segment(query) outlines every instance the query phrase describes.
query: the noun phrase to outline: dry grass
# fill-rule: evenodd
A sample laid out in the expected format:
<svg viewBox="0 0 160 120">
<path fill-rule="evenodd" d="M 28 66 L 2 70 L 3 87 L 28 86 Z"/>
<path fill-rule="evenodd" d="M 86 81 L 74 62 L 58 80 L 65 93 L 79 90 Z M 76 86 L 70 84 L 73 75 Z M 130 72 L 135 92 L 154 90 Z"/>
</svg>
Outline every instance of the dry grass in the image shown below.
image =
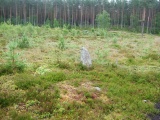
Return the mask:
<svg viewBox="0 0 160 120">
<path fill-rule="evenodd" d="M 91 96 L 89 96 L 93 99 L 96 99 L 101 101 L 105 104 L 108 104 L 110 101 L 108 97 L 106 96 L 105 91 L 101 90 L 101 91 L 96 90 L 94 83 L 88 80 L 81 80 L 83 81 L 78 81 L 80 82 L 78 87 L 77 87 L 70 85 L 72 82 L 71 81 L 67 82 L 59 83 L 58 86 L 59 87 L 61 92 L 60 93 L 62 103 L 63 101 L 72 102 L 77 102 L 81 104 L 85 104 L 85 100 L 87 99 L 85 95 L 85 91 L 86 92 L 90 93 Z M 73 82 L 76 82 L 75 79 Z"/>
</svg>

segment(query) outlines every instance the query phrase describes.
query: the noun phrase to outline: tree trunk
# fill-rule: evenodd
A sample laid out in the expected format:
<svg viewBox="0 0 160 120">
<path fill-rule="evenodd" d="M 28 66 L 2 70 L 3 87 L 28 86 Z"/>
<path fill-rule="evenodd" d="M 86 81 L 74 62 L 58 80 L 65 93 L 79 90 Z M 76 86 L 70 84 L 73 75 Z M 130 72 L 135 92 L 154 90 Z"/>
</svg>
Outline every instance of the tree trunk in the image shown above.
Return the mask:
<svg viewBox="0 0 160 120">
<path fill-rule="evenodd" d="M 5 8 L 3 6 L 3 11 L 4 21 L 5 23 L 5 16 L 6 16 L 5 12 Z"/>
<path fill-rule="evenodd" d="M 144 34 L 144 28 L 145 20 L 146 8 L 144 6 L 143 11 L 143 12 L 142 16 L 143 14 L 142 19 L 141 25 L 142 28 L 141 33 L 143 38 Z"/>
<path fill-rule="evenodd" d="M 87 26 L 87 6 L 85 9 L 85 29 Z"/>
<path fill-rule="evenodd" d="M 57 19 L 57 4 L 56 4 L 55 8 L 54 12 L 55 10 L 54 14 L 55 12 L 54 16 L 54 19 Z"/>
<path fill-rule="evenodd" d="M 17 4 L 15 0 L 15 4 L 16 12 L 16 26 L 17 24 L 17 15 L 18 17 L 17 10 Z"/>
<path fill-rule="evenodd" d="M 24 21 L 24 25 L 26 22 L 26 4 L 25 0 L 23 0 L 23 13 Z"/>
<path fill-rule="evenodd" d="M 95 26 L 95 10 L 93 5 L 92 12 L 93 12 L 92 19 L 92 23 L 94 29 Z"/>
<path fill-rule="evenodd" d="M 121 18 L 121 30 L 123 27 L 123 21 L 124 17 L 123 19 L 124 13 L 124 5 L 122 5 Z M 124 4 L 123 2 L 122 4 Z"/>
<path fill-rule="evenodd" d="M 150 24 L 151 22 L 150 29 L 150 33 L 152 31 L 153 27 L 153 17 L 154 19 L 153 11 L 153 7 L 151 10 L 151 17 Z"/>
<path fill-rule="evenodd" d="M 149 8 L 149 13 L 147 23 L 147 34 L 149 32 L 149 28 L 150 18 L 150 10 Z"/>
<path fill-rule="evenodd" d="M 37 13 L 36 17 L 37 15 L 36 24 L 38 25 L 39 14 L 39 10 L 38 3 L 37 1 Z"/>
<path fill-rule="evenodd" d="M 63 21 L 65 22 L 62 24 L 66 24 L 66 6 L 64 2 L 64 8 L 63 12 L 64 16 Z"/>
<path fill-rule="evenodd" d="M 29 14 L 28 19 L 29 17 L 29 23 L 31 23 L 30 20 L 30 15 L 31 17 L 30 12 L 30 4 L 29 7 Z"/>
<path fill-rule="evenodd" d="M 81 6 L 81 21 L 80 25 L 82 28 L 83 20 L 83 6 Z"/>
<path fill-rule="evenodd" d="M 70 10 L 69 5 L 67 5 L 68 9 L 68 22 L 66 23 L 70 24 Z"/>
<path fill-rule="evenodd" d="M 72 27 L 74 24 L 74 17 L 73 6 L 72 7 Z"/>
<path fill-rule="evenodd" d="M 10 5 L 10 21 L 12 21 L 12 7 Z"/>
<path fill-rule="evenodd" d="M 32 8 L 32 23 L 34 26 L 34 22 L 33 13 L 33 6 Z"/>
<path fill-rule="evenodd" d="M 45 0 L 44 7 L 44 23 L 45 25 L 46 15 L 46 0 Z"/>
</svg>

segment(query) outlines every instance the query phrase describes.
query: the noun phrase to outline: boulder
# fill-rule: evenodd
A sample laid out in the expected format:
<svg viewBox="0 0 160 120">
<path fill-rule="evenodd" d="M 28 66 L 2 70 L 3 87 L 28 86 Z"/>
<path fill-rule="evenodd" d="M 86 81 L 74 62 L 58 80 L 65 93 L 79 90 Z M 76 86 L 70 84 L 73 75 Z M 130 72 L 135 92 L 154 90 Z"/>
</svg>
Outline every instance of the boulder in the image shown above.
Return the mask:
<svg viewBox="0 0 160 120">
<path fill-rule="evenodd" d="M 92 66 L 92 61 L 90 55 L 88 51 L 85 47 L 82 47 L 81 50 L 81 62 L 84 66 L 88 67 L 88 68 Z"/>
</svg>

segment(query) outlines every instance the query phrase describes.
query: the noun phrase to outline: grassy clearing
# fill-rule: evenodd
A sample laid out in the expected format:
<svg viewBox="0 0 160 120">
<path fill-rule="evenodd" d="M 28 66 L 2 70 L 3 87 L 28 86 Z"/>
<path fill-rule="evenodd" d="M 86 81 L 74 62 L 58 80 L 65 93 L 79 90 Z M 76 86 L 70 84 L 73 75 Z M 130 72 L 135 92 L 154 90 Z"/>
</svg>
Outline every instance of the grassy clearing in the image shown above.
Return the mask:
<svg viewBox="0 0 160 120">
<path fill-rule="evenodd" d="M 96 29 L 94 30 L 83 30 L 60 28 L 53 29 L 42 27 L 34 27 L 30 25 L 24 26 L 15 26 L 4 24 L 2 24 L 0 28 L 0 56 L 1 54 L 0 63 L 0 119 L 4 120 L 9 119 L 20 120 L 49 119 L 57 119 L 55 120 L 69 119 L 106 120 L 122 119 L 141 120 L 147 119 L 147 114 L 160 112 L 154 108 L 154 104 L 159 101 L 160 91 L 160 37 L 151 35 L 146 35 L 142 39 L 140 34 L 118 31 L 105 31 Z M 19 60 L 25 60 L 25 68 L 23 72 L 16 71 L 14 68 L 11 73 L 6 66 L 7 61 L 4 52 L 8 51 L 7 44 L 14 40 L 22 47 L 17 47 L 14 52 L 18 53 L 22 52 L 18 59 Z M 89 51 L 93 60 L 93 68 L 88 70 L 81 65 L 79 61 L 80 57 L 80 47 L 85 46 Z M 100 91 L 96 89 L 96 87 L 100 88 Z"/>
</svg>

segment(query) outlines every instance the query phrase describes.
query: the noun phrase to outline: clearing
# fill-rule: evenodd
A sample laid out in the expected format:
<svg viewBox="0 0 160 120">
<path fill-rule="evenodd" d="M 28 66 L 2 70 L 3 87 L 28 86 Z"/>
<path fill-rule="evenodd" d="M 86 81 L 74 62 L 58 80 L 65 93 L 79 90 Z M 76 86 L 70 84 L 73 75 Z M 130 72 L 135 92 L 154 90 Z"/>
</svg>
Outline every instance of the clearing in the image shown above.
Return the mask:
<svg viewBox="0 0 160 120">
<path fill-rule="evenodd" d="M 147 114 L 157 114 L 160 112 L 153 107 L 160 99 L 160 36 L 148 35 L 146 34 L 142 39 L 141 34 L 122 31 L 106 31 L 98 29 L 87 30 L 59 28 L 54 29 L 43 27 L 34 27 L 30 25 L 24 26 L 15 26 L 3 24 L 0 29 L 0 56 L 1 54 L 0 63 L 0 119 L 3 120 L 11 119 L 18 120 L 53 119 L 60 120 L 111 120 L 140 120 L 149 119 Z M 9 48 L 6 46 L 13 40 L 20 44 L 28 45 L 26 48 L 19 45 L 14 51 L 13 55 L 20 52 L 22 54 L 14 60 L 24 60 L 25 65 L 23 71 L 15 69 L 6 68 L 7 59 L 4 53 L 9 53 Z M 86 47 L 90 53 L 92 60 L 93 66 L 90 70 L 80 64 L 80 50 L 82 46 Z M 13 63 L 11 61 L 10 65 L 13 67 Z"/>
</svg>

